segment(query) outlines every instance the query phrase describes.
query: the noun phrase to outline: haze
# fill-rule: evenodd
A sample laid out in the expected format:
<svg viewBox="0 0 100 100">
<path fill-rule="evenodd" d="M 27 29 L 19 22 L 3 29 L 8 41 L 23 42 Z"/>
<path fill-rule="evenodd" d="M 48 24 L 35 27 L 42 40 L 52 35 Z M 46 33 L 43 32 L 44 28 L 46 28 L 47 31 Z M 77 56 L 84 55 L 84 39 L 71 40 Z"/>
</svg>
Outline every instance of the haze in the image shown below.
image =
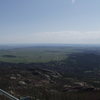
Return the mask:
<svg viewBox="0 0 100 100">
<path fill-rule="evenodd" d="M 0 0 L 0 44 L 22 43 L 50 43 L 79 44 L 100 44 L 100 4 L 99 6 L 100 2 L 99 0 Z"/>
</svg>

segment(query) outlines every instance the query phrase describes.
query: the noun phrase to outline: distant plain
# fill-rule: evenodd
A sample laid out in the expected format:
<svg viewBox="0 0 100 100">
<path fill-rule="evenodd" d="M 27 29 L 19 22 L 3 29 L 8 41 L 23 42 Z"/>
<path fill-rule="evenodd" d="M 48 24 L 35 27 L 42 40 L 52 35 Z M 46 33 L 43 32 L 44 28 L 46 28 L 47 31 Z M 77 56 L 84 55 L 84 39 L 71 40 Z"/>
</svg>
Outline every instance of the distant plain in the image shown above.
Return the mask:
<svg viewBox="0 0 100 100">
<path fill-rule="evenodd" d="M 1 49 L 0 52 L 0 61 L 6 62 L 21 63 L 28 63 L 37 62 L 35 63 L 40 62 L 44 62 L 57 61 L 62 60 L 68 57 L 67 56 L 67 55 L 73 53 L 73 52 L 77 52 L 80 51 L 72 47 L 54 47 L 50 46 L 50 47 L 45 46 L 43 47 L 27 47 L 21 48 L 5 49 Z"/>
</svg>

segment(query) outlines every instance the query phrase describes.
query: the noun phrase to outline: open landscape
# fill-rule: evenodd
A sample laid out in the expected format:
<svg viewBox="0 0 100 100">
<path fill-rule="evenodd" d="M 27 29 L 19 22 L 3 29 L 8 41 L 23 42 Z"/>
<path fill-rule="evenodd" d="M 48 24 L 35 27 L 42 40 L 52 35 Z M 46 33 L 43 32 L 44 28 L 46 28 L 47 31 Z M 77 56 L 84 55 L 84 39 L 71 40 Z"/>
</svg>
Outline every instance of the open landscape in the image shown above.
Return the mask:
<svg viewBox="0 0 100 100">
<path fill-rule="evenodd" d="M 0 51 L 0 88 L 6 91 L 19 98 L 21 97 L 28 96 L 35 100 L 39 99 L 40 100 L 63 100 L 61 99 L 66 100 L 94 100 L 94 98 L 96 98 L 95 100 L 99 100 L 100 98 L 99 94 L 100 92 L 100 48 L 99 46 L 87 45 L 68 45 L 64 46 L 41 46 L 21 47 L 19 48 L 17 47 L 5 49 L 1 48 Z"/>
<path fill-rule="evenodd" d="M 0 100 L 100 100 L 100 0 L 0 0 Z"/>
<path fill-rule="evenodd" d="M 70 47 L 64 46 L 60 46 L 62 47 L 56 46 L 32 46 L 34 47 L 30 47 L 18 48 L 19 47 L 12 49 L 4 49 L 2 50 L 1 48 L 0 53 L 0 61 L 8 62 L 21 63 L 29 63 L 36 62 L 34 63 L 38 62 L 42 62 L 57 61 L 62 60 L 66 58 L 68 54 L 72 54 L 70 53 L 81 51 L 80 49 L 78 50 L 77 46 L 76 48 L 72 47 L 68 46 Z"/>
</svg>

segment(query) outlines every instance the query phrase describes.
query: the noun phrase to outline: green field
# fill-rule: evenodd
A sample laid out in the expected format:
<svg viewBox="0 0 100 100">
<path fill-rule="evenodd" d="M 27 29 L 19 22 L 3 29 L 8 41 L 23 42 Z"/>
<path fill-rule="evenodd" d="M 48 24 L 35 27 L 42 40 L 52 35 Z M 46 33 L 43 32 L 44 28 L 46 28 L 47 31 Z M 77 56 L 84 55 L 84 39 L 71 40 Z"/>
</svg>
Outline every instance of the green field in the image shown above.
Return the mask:
<svg viewBox="0 0 100 100">
<path fill-rule="evenodd" d="M 20 48 L 12 49 L 0 50 L 0 61 L 7 62 L 22 63 L 24 62 L 25 63 L 39 62 L 43 62 L 56 61 L 62 60 L 68 57 L 67 56 L 67 55 L 72 53 L 74 52 L 78 52 L 80 51 L 76 49 L 71 47 L 29 47 L 25 48 Z M 12 57 L 13 56 L 15 57 Z"/>
</svg>

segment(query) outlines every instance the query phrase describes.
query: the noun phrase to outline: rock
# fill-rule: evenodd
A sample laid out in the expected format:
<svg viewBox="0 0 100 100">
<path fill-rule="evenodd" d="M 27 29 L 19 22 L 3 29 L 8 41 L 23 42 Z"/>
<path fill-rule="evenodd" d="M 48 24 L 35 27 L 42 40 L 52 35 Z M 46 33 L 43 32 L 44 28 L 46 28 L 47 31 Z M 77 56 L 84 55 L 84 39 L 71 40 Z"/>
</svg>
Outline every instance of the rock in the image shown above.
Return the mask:
<svg viewBox="0 0 100 100">
<path fill-rule="evenodd" d="M 14 95 L 14 93 L 11 89 L 10 92 L 10 93 Z"/>
<path fill-rule="evenodd" d="M 13 76 L 9 78 L 12 80 L 16 80 L 16 77 Z"/>
<path fill-rule="evenodd" d="M 88 86 L 86 82 L 75 82 L 74 85 L 84 87 L 84 86 Z"/>
<path fill-rule="evenodd" d="M 26 82 L 23 81 L 19 81 L 19 84 L 22 85 L 26 85 Z"/>
</svg>

